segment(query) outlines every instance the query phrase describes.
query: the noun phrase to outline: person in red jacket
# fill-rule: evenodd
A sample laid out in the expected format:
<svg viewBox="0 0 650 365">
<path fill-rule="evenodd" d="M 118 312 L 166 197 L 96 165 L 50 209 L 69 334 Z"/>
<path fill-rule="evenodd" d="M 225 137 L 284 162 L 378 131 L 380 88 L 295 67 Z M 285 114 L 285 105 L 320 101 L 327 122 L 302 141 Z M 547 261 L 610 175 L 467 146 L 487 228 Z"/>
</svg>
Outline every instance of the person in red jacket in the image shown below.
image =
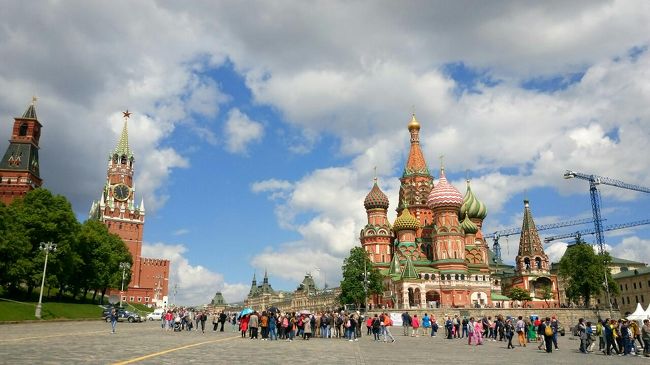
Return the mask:
<svg viewBox="0 0 650 365">
<path fill-rule="evenodd" d="M 246 338 L 246 334 L 248 329 L 249 316 L 247 315 L 240 319 L 240 326 L 241 336 L 242 338 Z"/>
<path fill-rule="evenodd" d="M 419 318 L 414 314 L 411 321 L 412 331 L 411 337 L 418 337 L 419 335 L 419 329 L 420 325 Z"/>
</svg>

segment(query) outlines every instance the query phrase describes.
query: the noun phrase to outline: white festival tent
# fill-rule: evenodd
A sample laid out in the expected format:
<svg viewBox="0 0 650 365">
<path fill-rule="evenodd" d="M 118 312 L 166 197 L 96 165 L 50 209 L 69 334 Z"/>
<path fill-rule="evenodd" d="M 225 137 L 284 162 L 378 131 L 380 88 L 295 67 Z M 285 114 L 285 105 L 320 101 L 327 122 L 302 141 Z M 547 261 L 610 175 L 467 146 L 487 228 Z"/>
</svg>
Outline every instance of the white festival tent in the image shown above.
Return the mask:
<svg viewBox="0 0 650 365">
<path fill-rule="evenodd" d="M 644 311 L 640 303 L 637 303 L 637 307 L 635 311 L 631 314 L 627 316 L 628 321 L 629 320 L 633 320 L 638 321 L 643 320 L 648 318 L 648 312 Z"/>
</svg>

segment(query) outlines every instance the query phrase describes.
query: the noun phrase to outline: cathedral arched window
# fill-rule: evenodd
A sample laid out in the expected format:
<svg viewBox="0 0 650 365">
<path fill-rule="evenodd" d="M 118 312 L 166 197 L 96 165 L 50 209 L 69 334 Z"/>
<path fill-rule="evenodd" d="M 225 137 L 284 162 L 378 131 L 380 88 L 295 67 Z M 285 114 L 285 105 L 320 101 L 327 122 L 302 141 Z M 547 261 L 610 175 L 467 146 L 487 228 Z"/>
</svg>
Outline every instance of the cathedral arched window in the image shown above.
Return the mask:
<svg viewBox="0 0 650 365">
<path fill-rule="evenodd" d="M 455 274 L 455 280 L 459 280 L 459 274 Z"/>
<path fill-rule="evenodd" d="M 535 259 L 536 265 L 537 270 L 542 268 L 542 261 L 540 257 L 536 257 Z"/>
<path fill-rule="evenodd" d="M 125 165 L 127 163 L 127 159 L 126 155 L 122 155 L 121 158 L 121 164 Z"/>
<path fill-rule="evenodd" d="M 465 275 L 463 274 L 461 274 L 461 280 L 465 280 Z"/>
<path fill-rule="evenodd" d="M 19 136 L 26 136 L 27 134 L 28 127 L 27 123 L 22 123 L 19 129 Z"/>
<path fill-rule="evenodd" d="M 425 280 L 429 280 L 430 278 L 429 274 L 425 274 L 424 277 Z"/>
<path fill-rule="evenodd" d="M 530 260 L 527 256 L 524 260 L 524 265 L 526 270 L 530 270 L 531 266 Z"/>
</svg>

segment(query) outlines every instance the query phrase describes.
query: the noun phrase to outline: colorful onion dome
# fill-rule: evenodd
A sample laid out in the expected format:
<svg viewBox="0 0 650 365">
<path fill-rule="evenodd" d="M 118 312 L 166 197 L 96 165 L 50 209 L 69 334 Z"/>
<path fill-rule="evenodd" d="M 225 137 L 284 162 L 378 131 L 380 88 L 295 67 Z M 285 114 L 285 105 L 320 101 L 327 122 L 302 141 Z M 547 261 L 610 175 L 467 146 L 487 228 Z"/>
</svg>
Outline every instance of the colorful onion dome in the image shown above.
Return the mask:
<svg viewBox="0 0 650 365">
<path fill-rule="evenodd" d="M 384 194 L 378 186 L 376 178 L 374 184 L 371 190 L 367 195 L 364 201 L 364 205 L 366 209 L 379 208 L 387 209 L 389 206 L 389 202 L 388 198 L 385 193 Z"/>
<path fill-rule="evenodd" d="M 450 207 L 448 206 L 459 208 L 463 203 L 463 198 L 460 192 L 452 185 L 448 183 L 443 169 L 441 169 L 441 174 L 439 182 L 434 187 L 429 194 L 427 204 L 432 209 L 439 207 Z"/>
<path fill-rule="evenodd" d="M 487 215 L 487 209 L 484 203 L 477 199 L 473 193 L 470 186 L 470 182 L 471 181 L 467 180 L 467 190 L 463 200 L 463 204 L 460 209 L 461 214 L 466 211 L 470 218 L 483 220 Z"/>
<path fill-rule="evenodd" d="M 408 129 L 410 130 L 415 129 L 419 130 L 420 129 L 420 125 L 416 118 L 414 112 L 412 115 L 412 118 L 408 125 Z"/>
<path fill-rule="evenodd" d="M 463 230 L 466 234 L 476 234 L 478 231 L 478 226 L 473 222 L 471 220 L 468 215 L 468 212 L 465 212 L 465 216 L 463 221 L 462 221 L 460 225 Z"/>
<path fill-rule="evenodd" d="M 409 212 L 408 208 L 404 208 L 401 213 L 399 217 L 397 217 L 393 225 L 393 230 L 396 232 L 404 230 L 417 230 L 420 226 L 418 220 Z"/>
</svg>

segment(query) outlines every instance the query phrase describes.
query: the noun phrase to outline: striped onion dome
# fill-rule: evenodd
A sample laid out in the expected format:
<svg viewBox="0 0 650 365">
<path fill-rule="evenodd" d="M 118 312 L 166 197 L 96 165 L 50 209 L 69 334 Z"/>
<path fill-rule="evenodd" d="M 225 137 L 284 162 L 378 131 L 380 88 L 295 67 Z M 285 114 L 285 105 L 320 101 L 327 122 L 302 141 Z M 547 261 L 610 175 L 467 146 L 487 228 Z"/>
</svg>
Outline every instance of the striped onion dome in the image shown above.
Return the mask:
<svg viewBox="0 0 650 365">
<path fill-rule="evenodd" d="M 459 208 L 463 203 L 463 198 L 460 192 L 452 185 L 447 180 L 443 169 L 441 169 L 441 174 L 439 182 L 434 187 L 429 194 L 427 204 L 432 209 L 439 207 L 454 207 Z"/>
<path fill-rule="evenodd" d="M 473 223 L 469 217 L 467 212 L 465 212 L 465 216 L 463 221 L 462 221 L 460 225 L 463 230 L 466 234 L 476 234 L 478 231 L 478 227 L 474 222 Z"/>
<path fill-rule="evenodd" d="M 393 225 L 393 230 L 396 232 L 404 230 L 417 230 L 420 226 L 418 220 L 409 212 L 408 208 L 404 208 L 401 213 L 399 217 L 397 217 Z"/>
<path fill-rule="evenodd" d="M 477 199 L 473 193 L 470 186 L 470 182 L 471 181 L 467 180 L 467 190 L 463 200 L 463 204 L 460 209 L 461 215 L 465 211 L 469 216 L 469 218 L 481 219 L 482 221 L 487 215 L 487 209 L 484 203 Z"/>
<path fill-rule="evenodd" d="M 389 206 L 389 202 L 388 198 L 384 192 L 379 188 L 376 179 L 374 185 L 371 190 L 367 195 L 364 200 L 364 205 L 366 210 L 376 208 L 380 208 L 387 209 Z"/>
</svg>

